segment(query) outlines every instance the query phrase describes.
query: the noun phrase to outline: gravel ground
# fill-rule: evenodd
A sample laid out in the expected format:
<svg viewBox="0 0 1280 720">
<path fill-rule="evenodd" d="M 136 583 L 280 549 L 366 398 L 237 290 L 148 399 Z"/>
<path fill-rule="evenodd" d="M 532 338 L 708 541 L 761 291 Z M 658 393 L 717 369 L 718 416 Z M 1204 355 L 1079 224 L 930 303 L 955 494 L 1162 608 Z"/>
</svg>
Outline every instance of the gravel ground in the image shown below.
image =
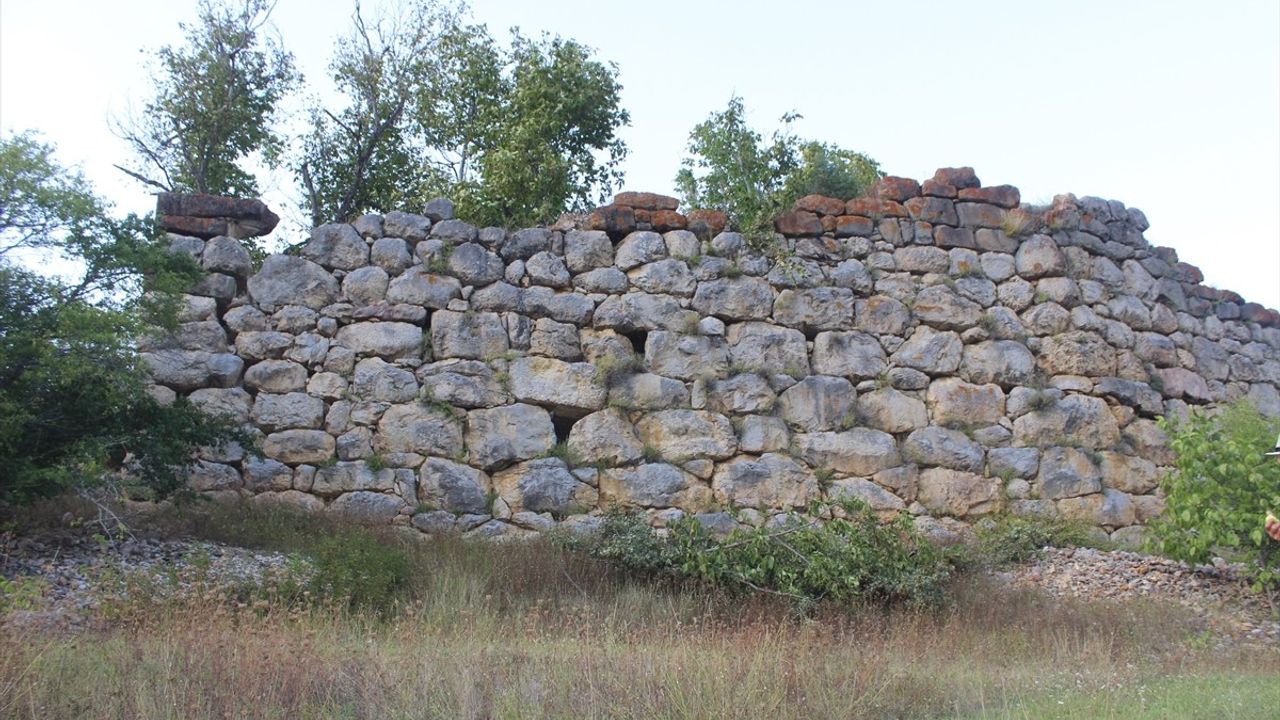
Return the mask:
<svg viewBox="0 0 1280 720">
<path fill-rule="evenodd" d="M 103 599 L 104 587 L 111 587 L 111 579 L 127 574 L 146 576 L 168 592 L 183 592 L 194 579 L 234 585 L 299 571 L 298 561 L 278 553 L 254 551 L 210 542 L 137 538 L 105 541 L 74 532 L 37 537 L 0 536 L 0 574 L 10 587 L 36 588 L 10 607 L 7 621 L 76 627 L 84 623 Z M 1198 567 L 1133 552 L 1046 548 L 1040 558 L 998 575 L 1015 586 L 1037 588 L 1055 596 L 1094 600 L 1114 600 L 1143 597 L 1173 601 L 1196 611 L 1214 634 L 1222 638 L 1280 645 L 1280 624 L 1261 596 L 1251 593 L 1240 577 L 1239 569 L 1225 563 Z"/>
<path fill-rule="evenodd" d="M 1038 588 L 1055 596 L 1094 600 L 1101 599 L 1114 600 L 1143 597 L 1173 601 L 1193 610 L 1205 620 L 1209 629 L 1216 635 L 1234 639 L 1280 644 L 1280 624 L 1262 596 L 1251 592 L 1241 576 L 1239 567 L 1220 562 L 1213 566 L 1194 566 L 1158 557 L 1125 551 L 1105 551 L 1083 548 L 1045 548 L 1041 557 L 1002 575 L 1018 586 Z"/>
</svg>

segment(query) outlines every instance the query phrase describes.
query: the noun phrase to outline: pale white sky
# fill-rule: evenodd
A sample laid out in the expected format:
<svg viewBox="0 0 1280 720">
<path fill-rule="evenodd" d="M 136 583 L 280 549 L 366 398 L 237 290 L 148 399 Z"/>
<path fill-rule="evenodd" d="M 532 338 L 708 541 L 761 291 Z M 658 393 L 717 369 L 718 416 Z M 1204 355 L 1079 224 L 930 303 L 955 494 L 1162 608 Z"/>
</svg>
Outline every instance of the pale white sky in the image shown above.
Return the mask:
<svg viewBox="0 0 1280 720">
<path fill-rule="evenodd" d="M 1181 258 L 1203 268 L 1208 282 L 1272 307 L 1280 307 L 1280 4 L 1274 0 L 1002 2 L 715 2 L 652 0 L 648 2 L 475 0 L 471 14 L 499 37 L 516 24 L 528 35 L 547 30 L 594 46 L 600 58 L 617 63 L 632 124 L 622 133 L 632 152 L 625 165 L 628 189 L 670 192 L 690 128 L 737 93 L 744 96 L 757 129 L 771 130 L 784 111 L 799 111 L 798 134 L 871 154 L 890 173 L 924 179 L 940 166 L 973 165 L 984 183 L 1020 186 L 1025 201 L 1038 202 L 1064 192 L 1117 199 L 1147 212 L 1149 241 L 1176 248 Z M 143 52 L 180 39 L 177 23 L 195 19 L 195 0 L 0 0 L 0 130 L 37 129 L 122 209 L 144 211 L 154 206 L 145 190 L 110 167 L 128 152 L 107 128 L 108 117 L 142 105 L 149 91 Z M 273 20 L 310 84 L 323 89 L 333 39 L 348 27 L 351 0 L 279 0 Z M 283 215 L 290 211 L 291 177 L 272 179 L 265 199 Z M 291 107 L 301 116 L 301 97 Z"/>
</svg>

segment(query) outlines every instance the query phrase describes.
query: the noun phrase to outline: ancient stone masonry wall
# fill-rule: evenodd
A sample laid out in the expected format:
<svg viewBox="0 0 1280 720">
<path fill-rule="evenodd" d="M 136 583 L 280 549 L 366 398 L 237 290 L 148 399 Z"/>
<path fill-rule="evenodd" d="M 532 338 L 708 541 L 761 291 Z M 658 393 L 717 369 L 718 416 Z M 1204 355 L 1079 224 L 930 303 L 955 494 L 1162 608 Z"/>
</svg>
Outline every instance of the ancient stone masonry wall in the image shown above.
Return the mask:
<svg viewBox="0 0 1280 720">
<path fill-rule="evenodd" d="M 176 336 L 142 344 L 162 398 L 179 394 L 212 411 L 228 413 L 261 432 L 261 458 L 232 447 L 207 450 L 190 480 L 195 489 L 417 527 L 491 536 L 590 524 L 609 505 L 639 508 L 658 526 L 689 514 L 723 532 L 739 523 L 762 524 L 820 498 L 858 497 L 882 513 L 909 512 L 929 534 L 954 538 L 976 518 L 999 510 L 1083 518 L 1125 542 L 1140 538 L 1143 523 L 1163 510 L 1158 480 L 1172 459 L 1154 419 L 1196 405 L 1247 397 L 1267 413 L 1280 416 L 1280 314 L 1201 284 L 1200 271 L 1143 240 L 1144 214 L 1114 201 L 1060 195 L 1049 208 L 1022 207 L 1016 187 L 981 187 L 970 168 L 940 170 L 931 181 L 885 178 L 867 199 L 805 198 L 776 224 L 792 259 L 779 264 L 754 251 L 713 212 L 679 213 L 675 199 L 628 192 L 584 219 L 515 231 L 474 227 L 452 217 L 451 203 L 434 200 L 424 217 L 395 212 L 317 228 L 299 254 L 270 256 L 256 274 L 237 240 L 174 237 L 174 247 L 198 257 L 211 277 L 190 295 Z"/>
</svg>

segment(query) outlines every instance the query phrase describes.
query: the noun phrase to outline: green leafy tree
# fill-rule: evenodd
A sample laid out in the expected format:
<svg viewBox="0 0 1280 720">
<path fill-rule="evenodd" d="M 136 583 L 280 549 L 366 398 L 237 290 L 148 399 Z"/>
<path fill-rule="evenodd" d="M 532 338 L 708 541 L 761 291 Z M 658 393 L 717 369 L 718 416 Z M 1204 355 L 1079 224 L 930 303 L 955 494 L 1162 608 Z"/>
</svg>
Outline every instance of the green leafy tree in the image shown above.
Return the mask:
<svg viewBox="0 0 1280 720">
<path fill-rule="evenodd" d="M 781 118 L 781 127 L 772 133 L 768 141 L 748 124 L 743 99 L 735 94 L 724 111 L 712 113 L 707 120 L 695 126 L 689 135 L 688 155 L 676 177 L 676 188 L 686 207 L 714 209 L 725 212 L 733 226 L 744 232 L 757 245 L 766 244 L 772 235 L 772 220 L 801 196 L 814 193 L 847 199 L 862 194 L 881 174 L 878 164 L 866 155 L 821 142 L 801 140 L 791 131 L 791 124 L 801 116 L 790 112 Z"/>
<path fill-rule="evenodd" d="M 428 3 L 416 4 L 409 12 L 367 23 L 358 2 L 353 13 L 351 33 L 339 41 L 329 70 L 346 106 L 336 110 L 318 106 L 310 113 L 310 127 L 305 137 L 298 172 L 305 197 L 306 210 L 314 225 L 347 220 L 366 211 L 416 210 L 431 186 L 431 168 L 422 161 L 422 150 L 410 128 L 416 83 L 434 74 L 424 66 L 434 54 L 442 35 L 455 24 L 451 11 Z"/>
<path fill-rule="evenodd" d="M 1280 588 L 1280 547 L 1263 533 L 1263 521 L 1268 510 L 1280 511 L 1280 463 L 1262 454 L 1272 447 L 1279 424 L 1263 417 L 1252 405 L 1242 400 L 1215 413 L 1195 411 L 1184 422 L 1162 421 L 1177 459 L 1173 470 L 1162 482 L 1167 504 L 1166 514 L 1151 524 L 1153 550 L 1195 564 L 1207 562 L 1218 554 L 1246 561 L 1257 589 L 1267 591 L 1273 603 Z"/>
<path fill-rule="evenodd" d="M 566 209 L 583 209 L 604 198 L 620 179 L 618 168 L 626 148 L 615 132 L 630 119 L 620 105 L 616 68 L 592 59 L 592 50 L 574 41 L 544 36 L 535 42 L 514 31 L 509 51 L 499 47 L 483 25 L 465 25 L 458 21 L 460 11 L 424 2 L 405 21 L 368 31 L 357 10 L 355 41 L 341 45 L 333 66 L 335 79 L 349 103 L 342 112 L 316 111 L 299 170 L 311 218 L 316 223 L 347 219 L 364 211 L 414 210 L 435 194 L 453 198 L 460 215 L 476 223 L 516 225 L 550 221 Z"/>
<path fill-rule="evenodd" d="M 163 492 L 179 487 L 182 466 L 191 463 L 194 447 L 239 437 L 229 424 L 203 414 L 183 400 L 164 406 L 146 392 L 145 378 L 131 339 L 174 318 L 173 292 L 199 278 L 201 272 L 188 257 L 167 252 L 148 217 L 115 218 L 80 175 L 61 167 L 53 158 L 53 149 L 28 133 L 0 139 L 0 468 L 0 501 L 19 502 L 97 480 L 128 463 L 133 479 Z M 43 276 L 28 268 L 38 260 L 69 269 L 63 276 Z"/>
<path fill-rule="evenodd" d="M 130 144 L 136 157 L 131 165 L 116 167 L 145 184 L 166 191 L 181 191 L 253 197 L 259 192 L 253 175 L 241 166 L 250 155 L 256 153 L 269 165 L 274 164 L 282 149 L 281 139 L 272 129 L 278 103 L 296 79 L 291 57 L 265 30 L 272 7 L 264 0 L 221 1 L 201 0 L 197 24 L 182 26 L 187 40 L 185 47 L 164 46 L 155 56 L 158 63 L 155 95 L 146 105 L 142 116 L 118 124 L 117 132 Z"/>
</svg>

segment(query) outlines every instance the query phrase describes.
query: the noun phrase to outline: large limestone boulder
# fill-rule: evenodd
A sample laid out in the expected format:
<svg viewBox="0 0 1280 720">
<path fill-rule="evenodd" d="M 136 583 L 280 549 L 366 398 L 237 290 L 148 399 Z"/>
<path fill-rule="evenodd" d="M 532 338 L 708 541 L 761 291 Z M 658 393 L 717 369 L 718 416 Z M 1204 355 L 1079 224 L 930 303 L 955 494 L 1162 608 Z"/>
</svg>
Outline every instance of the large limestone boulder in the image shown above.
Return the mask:
<svg viewBox="0 0 1280 720">
<path fill-rule="evenodd" d="M 628 275 L 631 284 L 643 292 L 658 294 L 665 294 L 686 297 L 694 293 L 696 286 L 696 279 L 684 261 L 673 259 L 665 259 L 643 265 L 630 271 Z"/>
<path fill-rule="evenodd" d="M 405 501 L 397 496 L 376 492 L 358 491 L 341 495 L 326 507 L 325 512 L 348 521 L 370 524 L 388 524 L 403 510 L 408 509 Z"/>
<path fill-rule="evenodd" d="M 729 364 L 729 348 L 724 338 L 704 335 L 692 335 L 658 330 L 647 335 L 644 351 L 646 363 L 651 371 L 657 375 L 684 380 L 722 376 L 727 372 Z"/>
<path fill-rule="evenodd" d="M 307 464 L 321 464 L 333 457 L 336 443 L 332 435 L 320 430 L 292 429 L 269 434 L 263 441 L 262 452 L 264 456 L 290 465 Z"/>
<path fill-rule="evenodd" d="M 355 462 L 341 462 L 317 469 L 313 478 L 310 490 L 313 494 L 328 497 L 336 496 L 344 493 L 365 490 L 381 492 L 392 491 L 395 486 L 395 471 L 387 468 L 377 471 L 372 470 L 362 461 Z"/>
<path fill-rule="evenodd" d="M 938 285 L 925 288 L 917 294 L 911 310 L 913 314 L 926 324 L 937 328 L 959 330 L 963 330 L 976 326 L 982 314 L 982 308 L 978 304 L 959 295 L 944 285 Z"/>
<path fill-rule="evenodd" d="M 609 403 L 618 407 L 636 410 L 661 410 L 676 407 L 687 407 L 690 403 L 690 394 L 684 383 L 677 380 L 649 373 L 635 373 L 616 378 L 610 382 L 608 392 Z"/>
<path fill-rule="evenodd" d="M 1120 440 L 1120 430 L 1117 422 L 1104 400 L 1094 397 L 1079 395 L 1070 395 L 1057 402 L 1050 408 L 1025 414 L 1014 421 L 1013 446 L 1025 446 L 1048 447 L 1065 443 L 1079 447 L 1094 449 L 1105 449 L 1114 447 Z"/>
<path fill-rule="evenodd" d="M 304 258 L 331 269 L 352 270 L 368 264 L 369 248 L 367 244 L 355 229 L 348 223 L 320 225 L 312 230 L 310 241 L 303 246 L 300 254 Z"/>
<path fill-rule="evenodd" d="M 625 465 L 639 460 L 643 453 L 643 445 L 634 427 L 619 410 L 609 409 L 588 415 L 575 423 L 569 432 L 568 450 L 586 466 L 602 463 L 610 465 Z"/>
<path fill-rule="evenodd" d="M 558 359 L 534 356 L 519 358 L 510 366 L 511 391 L 518 401 L 552 407 L 563 412 L 580 415 L 600 409 L 604 406 L 608 392 L 603 383 L 597 379 L 596 367 L 588 363 L 567 363 Z"/>
<path fill-rule="evenodd" d="M 335 340 L 338 344 L 348 348 L 362 355 L 374 355 L 387 359 L 410 358 L 419 356 L 422 349 L 423 332 L 421 327 L 403 322 L 360 322 L 344 326 L 338 330 Z"/>
<path fill-rule="evenodd" d="M 413 373 L 376 357 L 363 359 L 357 363 L 351 385 L 351 394 L 356 399 L 379 402 L 396 403 L 404 403 L 415 399 L 418 394 L 418 383 Z"/>
<path fill-rule="evenodd" d="M 1079 449 L 1068 447 L 1054 447 L 1043 450 L 1036 485 L 1039 496 L 1043 499 L 1057 499 L 1080 496 L 1098 492 L 1102 489 L 1101 480 L 1101 472 L 1088 455 Z"/>
<path fill-rule="evenodd" d="M 719 460 L 730 457 L 737 449 L 737 440 L 732 425 L 726 417 L 712 412 L 676 409 L 650 413 L 640 420 L 636 427 L 643 444 L 654 449 L 667 462 L 676 462 L 704 458 Z"/>
<path fill-rule="evenodd" d="M 718 465 L 712 480 L 712 486 L 718 501 L 738 507 L 755 507 L 777 508 L 804 507 L 819 494 L 818 484 L 812 472 L 788 456 L 771 453 L 767 453 L 758 457 L 744 455 Z"/>
<path fill-rule="evenodd" d="M 978 384 L 995 384 L 1006 389 L 1030 383 L 1034 376 L 1036 368 L 1035 358 L 1024 344 L 1011 340 L 996 340 L 966 346 L 963 351 L 963 360 L 959 368 L 959 375 L 968 382 Z"/>
<path fill-rule="evenodd" d="M 1114 376 L 1116 372 L 1116 358 L 1114 349 L 1102 338 L 1094 333 L 1083 331 L 1073 331 L 1044 338 L 1040 353 L 1040 365 L 1050 374 L 1076 375 L 1096 377 Z"/>
<path fill-rule="evenodd" d="M 435 408 L 415 403 L 392 405 L 385 411 L 378 423 L 374 439 L 376 451 L 383 453 L 414 453 L 447 457 L 459 456 L 463 449 L 461 421 L 452 414 Z"/>
<path fill-rule="evenodd" d="M 743 276 L 735 278 L 727 278 L 699 283 L 693 299 L 693 308 L 704 315 L 713 315 L 728 321 L 759 320 L 768 319 L 774 302 L 774 291 L 766 280 L 758 277 Z"/>
<path fill-rule="evenodd" d="M 390 281 L 387 292 L 387 298 L 389 302 L 436 309 L 445 309 L 450 301 L 461 297 L 461 284 L 456 278 L 426 272 L 422 267 L 412 267 Z"/>
<path fill-rule="evenodd" d="M 570 272 L 577 274 L 612 265 L 614 260 L 614 248 L 605 231 L 587 231 L 573 230 L 565 234 L 564 241 L 566 262 Z"/>
<path fill-rule="evenodd" d="M 265 360 L 251 366 L 244 374 L 244 385 L 248 388 L 270 393 L 285 393 L 304 390 L 308 379 L 307 369 L 300 364 L 289 360 Z"/>
<path fill-rule="evenodd" d="M 722 380 L 712 381 L 707 388 L 707 408 L 725 414 L 768 413 L 773 407 L 778 397 L 765 378 L 758 374 L 744 373 Z"/>
<path fill-rule="evenodd" d="M 808 331 L 841 329 L 850 326 L 854 313 L 854 298 L 851 289 L 824 287 L 808 289 L 785 289 L 779 294 L 773 305 L 773 319 L 780 324 Z"/>
<path fill-rule="evenodd" d="M 1019 246 L 1015 256 L 1016 268 L 1019 276 L 1028 279 L 1065 274 L 1068 268 L 1066 257 L 1053 239 L 1045 235 L 1034 235 Z"/>
<path fill-rule="evenodd" d="M 188 397 L 188 401 L 193 405 L 209 415 L 221 415 L 232 422 L 243 424 L 248 422 L 253 400 L 251 395 L 242 388 L 205 388 L 193 391 Z"/>
<path fill-rule="evenodd" d="M 325 412 L 325 401 L 302 392 L 293 392 L 284 394 L 259 393 L 255 398 L 251 418 L 254 425 L 267 432 L 297 428 L 313 429 L 320 428 Z"/>
<path fill-rule="evenodd" d="M 929 424 L 928 412 L 924 403 L 914 397 L 893 388 L 881 388 L 859 396 L 857 400 L 856 413 L 859 422 L 872 428 L 893 434 L 911 431 L 925 426 Z"/>
<path fill-rule="evenodd" d="M 675 466 L 664 463 L 649 463 L 632 467 L 607 470 L 600 477 L 600 496 L 603 503 L 635 507 L 658 508 L 677 507 L 690 512 L 704 511 L 711 506 L 712 490 L 691 474 Z"/>
<path fill-rule="evenodd" d="M 443 310 L 431 314 L 431 342 L 433 355 L 438 359 L 455 358 L 485 360 L 500 356 L 509 349 L 509 338 L 507 330 L 498 314 L 491 312 L 458 312 Z"/>
<path fill-rule="evenodd" d="M 855 428 L 842 432 L 801 433 L 794 436 L 795 453 L 812 468 L 827 469 L 840 473 L 866 477 L 901 464 L 901 459 L 893 436 L 881 431 L 867 428 Z"/>
<path fill-rule="evenodd" d="M 978 474 L 945 468 L 931 468 L 922 471 L 919 476 L 917 500 L 932 514 L 959 517 L 996 510 L 1000 495 L 1000 481 L 996 478 L 988 478 Z"/>
<path fill-rule="evenodd" d="M 904 456 L 912 462 L 925 466 L 936 466 L 971 472 L 981 472 L 984 466 L 985 456 L 983 448 L 961 432 L 937 426 L 930 426 L 912 432 L 903 443 L 902 451 Z"/>
<path fill-rule="evenodd" d="M 643 264 L 659 260 L 666 256 L 666 244 L 662 236 L 655 232 L 647 231 L 637 231 L 629 234 L 620 242 L 616 249 L 614 262 L 617 267 L 624 271 L 630 270 Z"/>
<path fill-rule="evenodd" d="M 249 278 L 247 285 L 250 297 L 257 306 L 267 309 L 295 304 L 318 310 L 334 302 L 339 293 L 339 283 L 331 274 L 319 265 L 304 258 L 284 255 L 272 255 L 265 260 L 259 272 Z"/>
<path fill-rule="evenodd" d="M 778 402 L 782 417 L 794 426 L 806 432 L 815 432 L 840 429 L 847 423 L 851 422 L 856 393 L 851 383 L 843 378 L 818 375 L 807 377 L 783 392 Z"/>
<path fill-rule="evenodd" d="M 912 368 L 933 375 L 949 374 L 956 371 L 960 364 L 964 345 L 956 332 L 936 330 L 926 325 L 920 325 L 892 356 L 893 361 L 898 365 Z"/>
<path fill-rule="evenodd" d="M 879 512 L 894 513 L 905 509 L 905 503 L 903 499 L 872 481 L 862 478 L 847 478 L 834 481 L 828 491 L 828 497 L 833 500 L 854 500 L 864 502 L 874 511 Z"/>
<path fill-rule="evenodd" d="M 979 385 L 968 383 L 955 377 L 938 379 L 932 383 L 925 394 L 934 424 L 946 426 L 956 426 L 979 427 L 997 424 L 1005 415 L 1005 395 L 998 385 L 992 383 Z"/>
<path fill-rule="evenodd" d="M 493 369 L 483 362 L 464 360 L 445 360 L 420 367 L 415 374 L 422 384 L 424 399 L 444 402 L 460 408 L 487 408 L 510 403 L 512 398 Z"/>
<path fill-rule="evenodd" d="M 440 458 L 427 458 L 419 469 L 417 495 L 418 502 L 457 514 L 486 514 L 490 512 L 488 496 L 491 486 L 489 477 L 484 473 L 471 467 Z"/>
<path fill-rule="evenodd" d="M 549 414 L 545 409 L 531 405 L 516 404 L 488 409 L 474 410 L 468 413 L 466 440 L 470 464 L 488 470 L 540 456 L 550 450 L 556 443 L 555 429 Z"/>
<path fill-rule="evenodd" d="M 894 298 L 886 295 L 877 295 L 864 299 L 859 299 L 855 305 L 855 327 L 869 333 L 900 336 L 906 331 L 911 319 L 911 312 L 905 304 Z"/>
<path fill-rule="evenodd" d="M 598 493 L 596 489 L 578 480 L 569 470 L 563 461 L 557 458 L 546 458 L 528 461 L 493 475 L 493 487 L 514 513 L 526 511 L 537 513 L 550 513 L 554 518 L 562 519 L 570 515 L 580 514 L 597 505 Z"/>
<path fill-rule="evenodd" d="M 800 331 L 759 322 L 747 322 L 729 326 L 727 336 L 731 364 L 744 369 L 759 371 L 769 374 L 788 374 L 794 377 L 803 377 L 809 374 L 808 354 L 804 335 Z"/>
<path fill-rule="evenodd" d="M 820 374 L 865 379 L 875 378 L 885 371 L 887 364 L 883 348 L 875 337 L 869 334 L 860 332 L 821 332 L 815 337 L 813 352 L 813 371 Z"/>
<path fill-rule="evenodd" d="M 1099 493 L 1079 497 L 1065 498 L 1057 502 L 1057 510 L 1063 517 L 1105 527 L 1117 528 L 1132 525 L 1137 518 L 1137 507 L 1133 498 L 1120 491 L 1108 488 Z"/>
<path fill-rule="evenodd" d="M 209 387 L 228 388 L 236 386 L 240 381 L 244 368 L 244 361 L 236 355 L 225 353 L 213 353 L 201 351 L 169 350 L 161 350 L 141 354 L 142 359 L 149 369 L 154 382 L 180 392 L 188 392 L 196 389 Z"/>
<path fill-rule="evenodd" d="M 1104 487 L 1111 488 L 1132 494 L 1145 494 L 1155 489 L 1158 484 L 1160 474 L 1155 464 L 1147 459 L 1112 451 L 1101 452 L 1101 481 Z"/>
<path fill-rule="evenodd" d="M 611 296 L 603 301 L 591 317 L 595 328 L 612 328 L 622 332 L 668 330 L 683 332 L 696 326 L 699 318 L 696 312 L 681 308 L 678 298 L 668 295 L 658 295 L 640 292 L 633 292 L 618 296 Z"/>
</svg>

